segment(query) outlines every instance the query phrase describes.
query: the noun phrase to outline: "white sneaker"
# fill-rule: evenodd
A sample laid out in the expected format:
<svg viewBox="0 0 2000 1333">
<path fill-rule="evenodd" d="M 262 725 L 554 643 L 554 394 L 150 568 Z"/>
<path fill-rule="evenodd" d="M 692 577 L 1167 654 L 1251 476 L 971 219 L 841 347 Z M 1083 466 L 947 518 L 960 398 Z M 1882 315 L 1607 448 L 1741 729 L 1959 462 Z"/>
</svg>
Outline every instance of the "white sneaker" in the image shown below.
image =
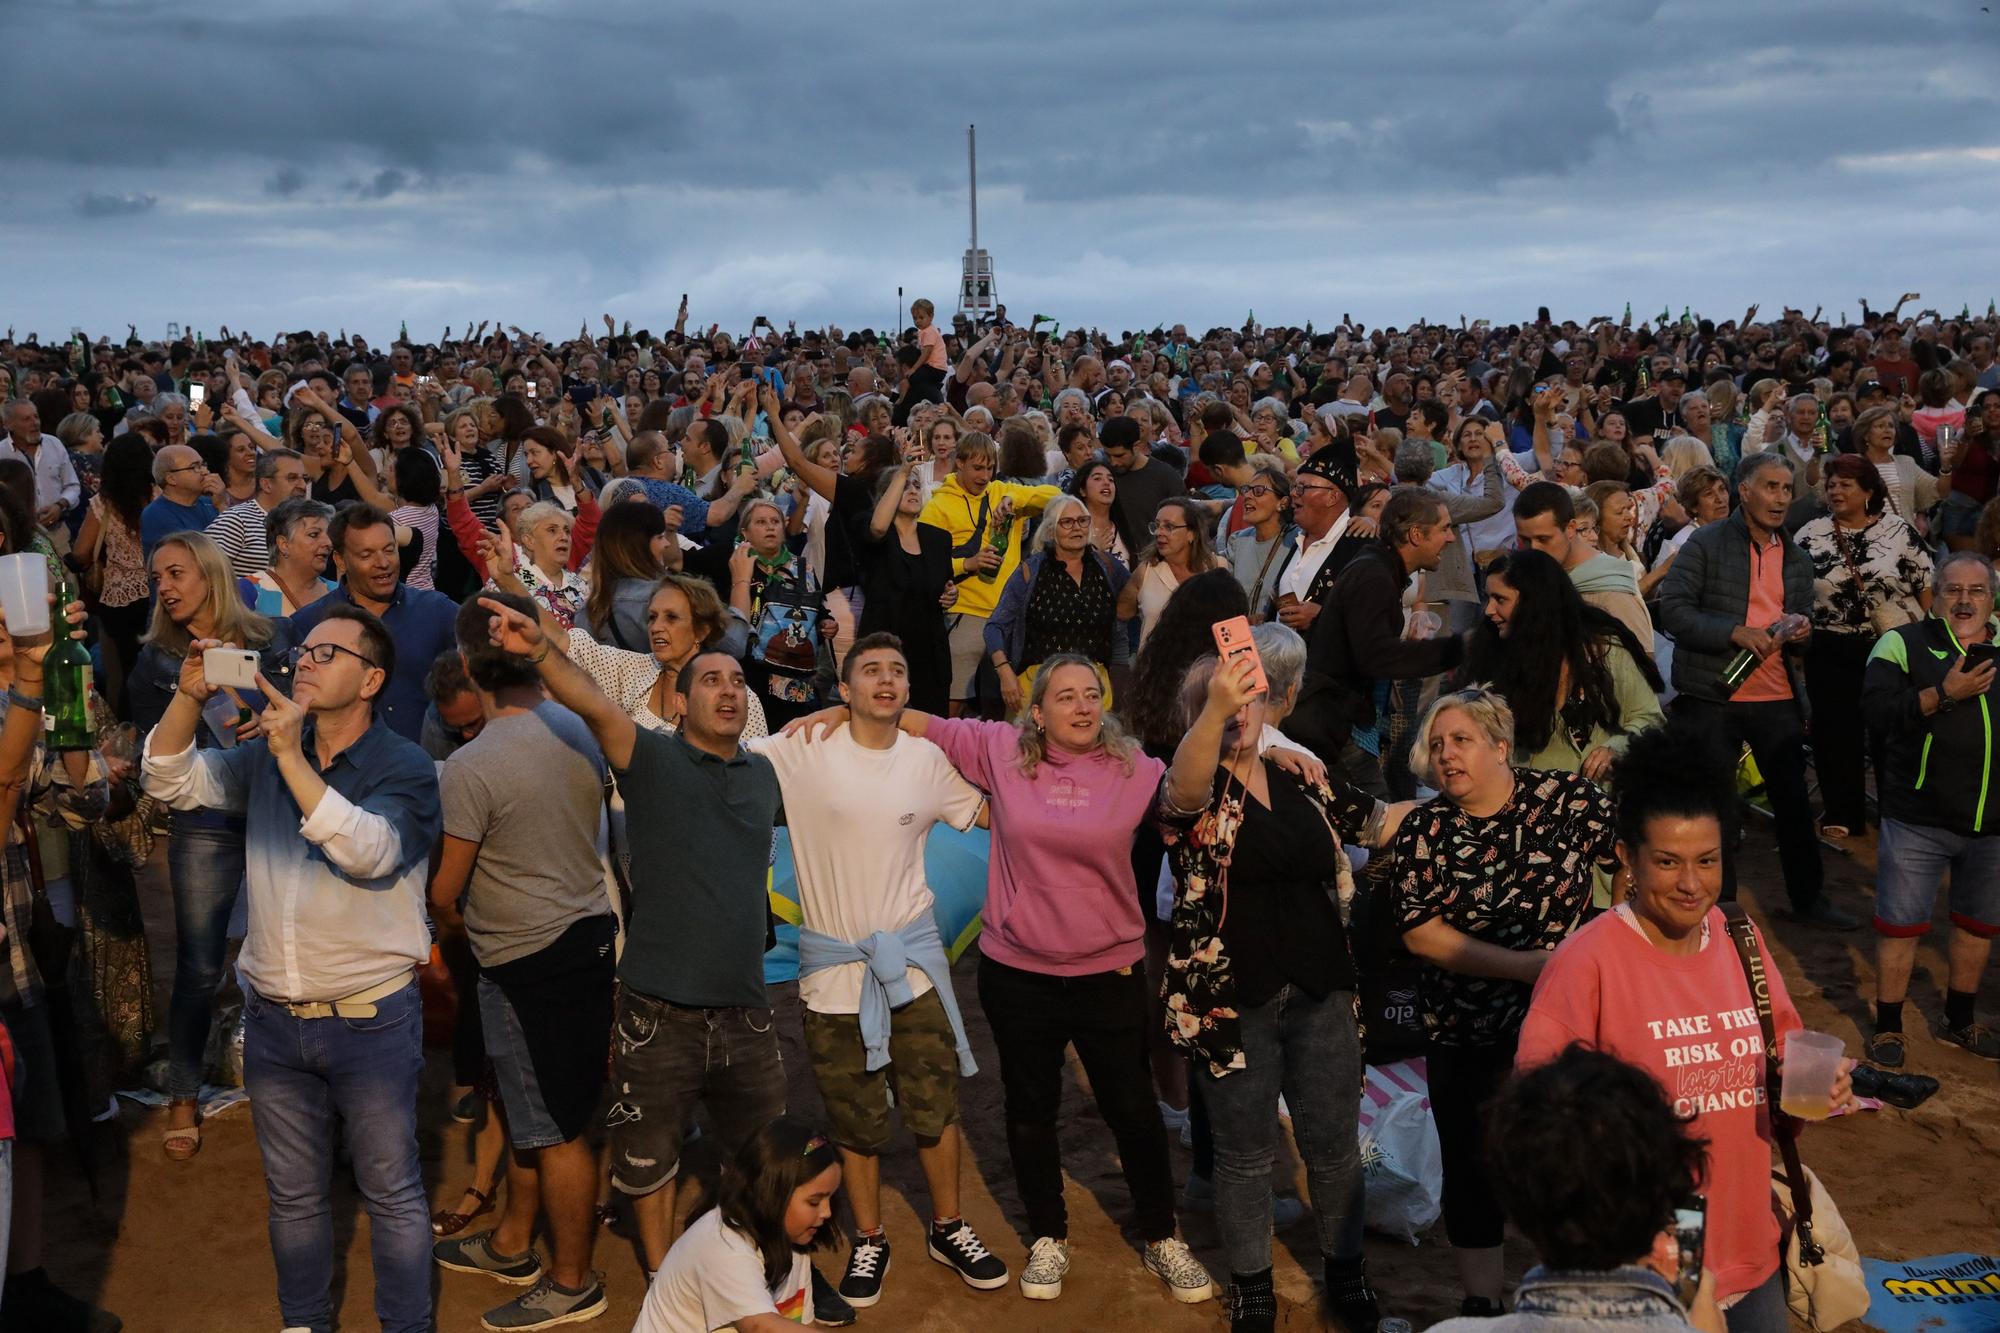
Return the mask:
<svg viewBox="0 0 2000 1333">
<path fill-rule="evenodd" d="M 1070 1267 L 1070 1244 L 1065 1240 L 1044 1236 L 1035 1240 L 1019 1280 L 1020 1288 L 1026 1298 L 1036 1300 L 1053 1300 L 1061 1295 L 1063 1281 Z"/>
<path fill-rule="evenodd" d="M 1144 1266 L 1166 1283 L 1176 1302 L 1192 1304 L 1206 1301 L 1214 1295 L 1214 1288 L 1209 1274 L 1203 1265 L 1193 1256 L 1184 1242 L 1177 1237 L 1146 1243 L 1143 1256 Z"/>
</svg>

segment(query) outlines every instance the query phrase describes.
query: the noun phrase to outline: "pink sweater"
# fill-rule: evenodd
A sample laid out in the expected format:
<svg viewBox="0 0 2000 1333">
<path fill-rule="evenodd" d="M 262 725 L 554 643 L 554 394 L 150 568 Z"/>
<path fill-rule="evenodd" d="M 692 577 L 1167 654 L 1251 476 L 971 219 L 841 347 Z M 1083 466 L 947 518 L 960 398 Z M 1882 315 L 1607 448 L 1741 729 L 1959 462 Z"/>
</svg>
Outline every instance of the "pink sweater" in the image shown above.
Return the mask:
<svg viewBox="0 0 2000 1333">
<path fill-rule="evenodd" d="M 1145 928 L 1130 858 L 1134 832 L 1153 809 L 1165 767 L 1158 759 L 1136 754 L 1129 775 L 1119 762 L 1100 753 L 1076 758 L 1051 752 L 1030 780 L 1018 764 L 1018 731 L 1012 724 L 960 719 L 932 719 L 926 733 L 967 780 L 988 792 L 992 834 L 981 952 L 1004 965 L 1044 974 L 1079 976 L 1131 966 L 1143 957 Z"/>
<path fill-rule="evenodd" d="M 1548 1062 L 1574 1041 L 1602 1050 L 1653 1073 L 1679 1114 L 1693 1116 L 1692 1131 L 1709 1142 L 1706 1266 L 1715 1272 L 1718 1300 L 1749 1292 L 1777 1269 L 1779 1230 L 1772 1211 L 1773 1148 L 1765 1091 L 1761 1032 L 1742 965 L 1719 908 L 1709 913 L 1707 946 L 1691 956 L 1662 953 L 1617 912 L 1605 913 L 1558 946 L 1539 977 L 1519 1039 L 1517 1068 Z M 1759 936 L 1779 1043 L 1803 1025 Z"/>
</svg>

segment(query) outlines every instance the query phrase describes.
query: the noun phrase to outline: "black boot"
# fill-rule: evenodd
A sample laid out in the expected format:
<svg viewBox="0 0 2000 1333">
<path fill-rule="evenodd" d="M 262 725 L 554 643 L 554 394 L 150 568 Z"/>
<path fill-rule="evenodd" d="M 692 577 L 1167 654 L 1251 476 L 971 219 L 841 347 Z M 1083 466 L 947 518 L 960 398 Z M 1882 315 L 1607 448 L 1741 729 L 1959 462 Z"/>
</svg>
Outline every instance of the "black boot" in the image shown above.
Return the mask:
<svg viewBox="0 0 2000 1333">
<path fill-rule="evenodd" d="M 1468 1296 L 1461 1302 L 1461 1317 L 1491 1318 L 1500 1316 L 1503 1312 L 1500 1303 L 1479 1296 Z"/>
<path fill-rule="evenodd" d="M 1381 1316 L 1379 1301 L 1370 1284 L 1363 1257 L 1357 1256 L 1350 1259 L 1327 1258 L 1324 1267 L 1328 1314 L 1349 1333 L 1374 1333 Z"/>
<path fill-rule="evenodd" d="M 1232 1274 L 1228 1297 L 1231 1333 L 1274 1333 L 1277 1309 L 1271 1269 L 1267 1268 L 1258 1274 L 1250 1275 Z"/>
</svg>

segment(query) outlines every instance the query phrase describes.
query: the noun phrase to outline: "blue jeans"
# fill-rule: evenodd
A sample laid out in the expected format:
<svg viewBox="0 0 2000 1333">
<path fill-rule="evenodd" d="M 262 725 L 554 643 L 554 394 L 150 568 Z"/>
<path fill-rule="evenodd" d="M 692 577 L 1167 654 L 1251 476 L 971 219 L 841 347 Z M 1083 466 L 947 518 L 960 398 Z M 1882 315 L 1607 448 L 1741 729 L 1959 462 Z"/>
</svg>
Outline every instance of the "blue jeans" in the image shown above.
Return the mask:
<svg viewBox="0 0 2000 1333">
<path fill-rule="evenodd" d="M 368 1209 L 376 1312 L 385 1333 L 416 1333 L 433 1328 L 431 1236 L 416 1135 L 417 1082 L 423 1064 L 421 1006 L 415 981 L 377 1004 L 374 1019 L 301 1019 L 253 992 L 245 994 L 245 1080 L 265 1171 L 269 1203 L 268 1230 L 284 1324 L 330 1333 L 335 1319 L 330 1290 L 336 1259 L 330 1195 L 336 1115 L 344 1126 L 355 1179 Z"/>
<path fill-rule="evenodd" d="M 1790 1322 L 1786 1288 L 1787 1271 L 1781 1263 L 1771 1277 L 1741 1298 L 1738 1302 L 1723 1312 L 1729 1333 L 1788 1333 Z"/>
<path fill-rule="evenodd" d="M 238 900 L 245 870 L 245 837 L 240 828 L 221 828 L 210 815 L 200 823 L 178 814 L 171 824 L 168 859 L 176 926 L 176 957 L 168 1026 L 169 1058 L 166 1090 L 173 1099 L 194 1099 L 200 1090 L 215 993 L 221 978 L 231 914 Z"/>
<path fill-rule="evenodd" d="M 1272 1172 L 1278 1128 L 1277 1105 L 1281 1091 L 1291 1113 L 1297 1146 L 1306 1169 L 1322 1254 L 1327 1258 L 1359 1259 L 1362 1245 L 1363 1185 L 1357 1132 L 1362 1067 L 1352 991 L 1336 990 L 1320 1001 L 1289 985 L 1268 1002 L 1241 1010 L 1241 1034 L 1247 1067 L 1217 1079 L 1201 1061 L 1194 1066 L 1214 1139 L 1215 1214 L 1230 1272 L 1240 1275 L 1260 1273 L 1272 1266 Z"/>
<path fill-rule="evenodd" d="M 1954 926 L 1982 939 L 2000 933 L 2000 834 L 1960 835 L 1948 829 L 1906 823 L 1887 817 L 1881 821 L 1874 928 L 1882 935 L 1907 938 L 1928 933 L 1941 883 L 1949 879 L 1949 915 Z"/>
</svg>

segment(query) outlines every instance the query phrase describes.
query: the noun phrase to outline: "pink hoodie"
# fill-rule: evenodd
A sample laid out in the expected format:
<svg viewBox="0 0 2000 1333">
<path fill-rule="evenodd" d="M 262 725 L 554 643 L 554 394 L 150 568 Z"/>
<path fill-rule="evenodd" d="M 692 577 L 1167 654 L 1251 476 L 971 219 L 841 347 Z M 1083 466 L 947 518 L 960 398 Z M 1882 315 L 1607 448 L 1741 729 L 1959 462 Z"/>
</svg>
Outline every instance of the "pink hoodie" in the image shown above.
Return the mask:
<svg viewBox="0 0 2000 1333">
<path fill-rule="evenodd" d="M 1074 757 L 1051 751 L 1031 780 L 1022 772 L 1018 758 L 1019 733 L 1012 724 L 961 719 L 932 719 L 926 733 L 967 780 L 989 793 L 992 836 L 981 951 L 999 963 L 1037 973 L 1076 977 L 1131 966 L 1143 958 L 1145 926 L 1130 858 L 1134 832 L 1153 810 L 1165 764 L 1137 753 L 1127 774 L 1122 763 L 1101 753 Z"/>
</svg>

